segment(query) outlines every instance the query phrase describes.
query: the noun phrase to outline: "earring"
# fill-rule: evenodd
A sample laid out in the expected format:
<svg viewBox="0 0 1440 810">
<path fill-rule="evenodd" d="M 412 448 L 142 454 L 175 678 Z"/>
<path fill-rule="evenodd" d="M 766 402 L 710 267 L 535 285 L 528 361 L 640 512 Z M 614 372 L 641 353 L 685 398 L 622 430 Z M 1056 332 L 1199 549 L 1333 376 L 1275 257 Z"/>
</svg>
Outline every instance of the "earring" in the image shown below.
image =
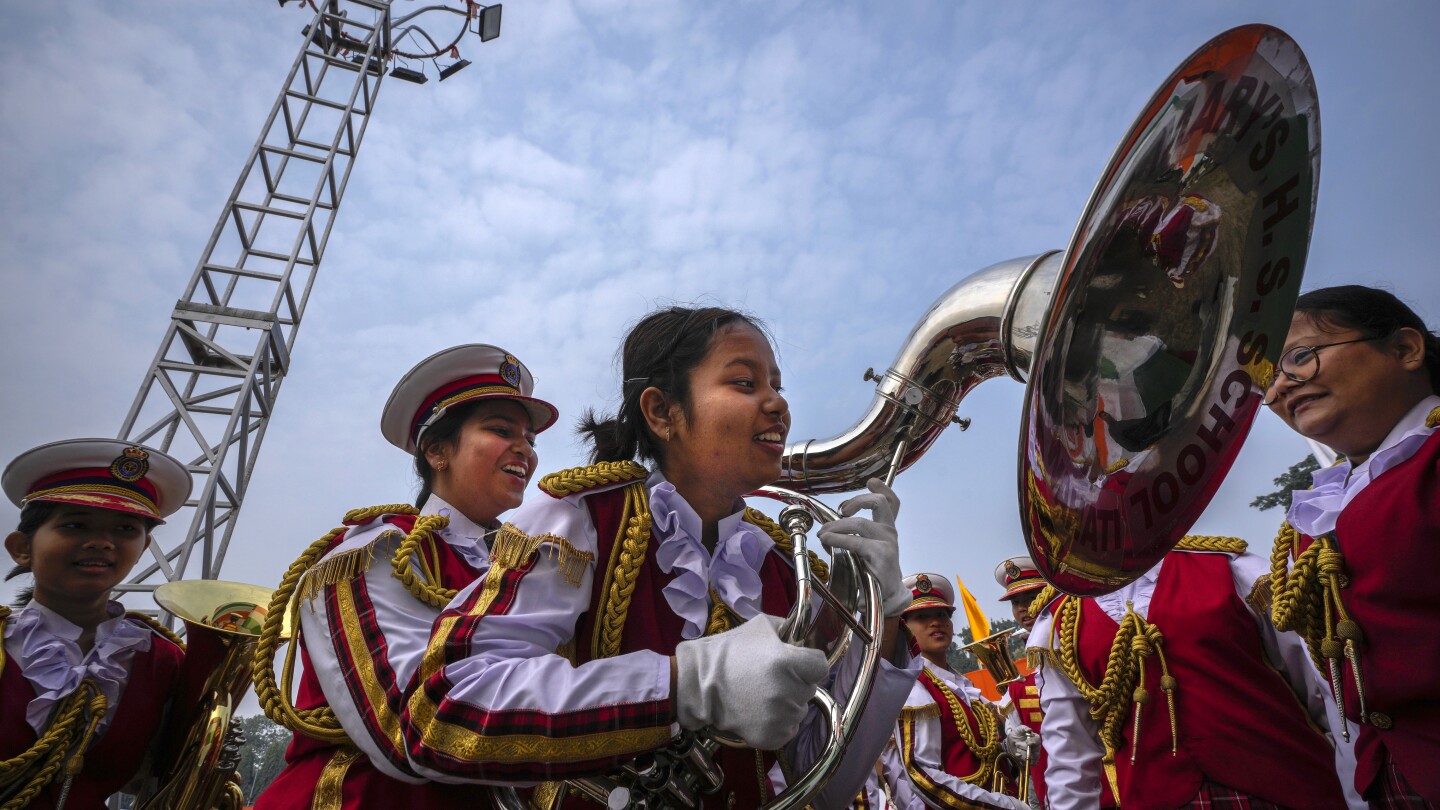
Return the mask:
<svg viewBox="0 0 1440 810">
<path fill-rule="evenodd" d="M 448 461 L 444 461 L 442 460 L 435 465 L 436 470 L 442 472 L 448 469 Z"/>
</svg>

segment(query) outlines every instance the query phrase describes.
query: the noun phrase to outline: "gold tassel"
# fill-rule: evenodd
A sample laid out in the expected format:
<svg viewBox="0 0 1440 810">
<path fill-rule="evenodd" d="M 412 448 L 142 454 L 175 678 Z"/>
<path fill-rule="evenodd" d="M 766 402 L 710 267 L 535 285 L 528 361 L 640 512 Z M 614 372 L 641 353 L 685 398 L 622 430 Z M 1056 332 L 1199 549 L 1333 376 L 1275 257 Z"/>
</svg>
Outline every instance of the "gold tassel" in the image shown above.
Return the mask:
<svg viewBox="0 0 1440 810">
<path fill-rule="evenodd" d="M 304 576 L 297 588 L 300 601 L 309 601 L 316 597 L 323 588 L 354 580 L 369 569 L 373 561 L 375 543 L 395 533 L 386 533 L 376 540 L 360 548 L 334 555 L 314 565 Z"/>
<path fill-rule="evenodd" d="M 595 560 L 595 555 L 591 552 L 581 551 L 564 538 L 556 535 L 544 535 L 541 539 L 549 543 L 549 559 L 558 560 L 560 572 L 565 581 L 575 587 L 579 587 L 586 570 Z"/>
<path fill-rule="evenodd" d="M 941 711 L 938 703 L 931 703 L 923 706 L 906 706 L 902 708 L 902 715 L 906 718 L 912 720 L 932 717 L 937 718 L 941 716 Z"/>
</svg>

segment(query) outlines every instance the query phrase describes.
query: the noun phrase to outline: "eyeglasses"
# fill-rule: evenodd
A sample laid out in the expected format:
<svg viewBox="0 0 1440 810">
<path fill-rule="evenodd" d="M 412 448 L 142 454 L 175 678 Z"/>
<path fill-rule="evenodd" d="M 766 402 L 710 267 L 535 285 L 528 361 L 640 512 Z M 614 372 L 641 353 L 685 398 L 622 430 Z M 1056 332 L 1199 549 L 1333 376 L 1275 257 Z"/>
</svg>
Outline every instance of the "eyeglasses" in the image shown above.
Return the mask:
<svg viewBox="0 0 1440 810">
<path fill-rule="evenodd" d="M 1265 386 L 1266 396 L 1263 402 L 1265 406 L 1272 405 L 1279 397 L 1275 386 L 1281 375 L 1297 383 L 1305 382 L 1317 376 L 1320 370 L 1320 360 L 1319 353 L 1321 349 L 1362 342 L 1368 342 L 1381 339 L 1381 337 L 1366 337 L 1332 343 L 1313 346 L 1296 346 L 1285 353 L 1276 365 L 1277 374 L 1272 372 L 1272 376 Z"/>
</svg>

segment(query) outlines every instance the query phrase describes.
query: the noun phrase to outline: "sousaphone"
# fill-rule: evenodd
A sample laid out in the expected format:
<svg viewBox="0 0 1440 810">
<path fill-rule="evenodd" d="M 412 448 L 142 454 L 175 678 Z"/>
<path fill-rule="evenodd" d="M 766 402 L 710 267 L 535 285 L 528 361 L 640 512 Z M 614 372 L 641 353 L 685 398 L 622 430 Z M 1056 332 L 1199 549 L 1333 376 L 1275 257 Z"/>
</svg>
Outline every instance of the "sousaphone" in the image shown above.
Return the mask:
<svg viewBox="0 0 1440 810">
<path fill-rule="evenodd" d="M 1268 25 L 1247 25 L 1224 32 L 1183 61 L 1144 107 L 1101 176 L 1067 248 L 998 263 L 962 280 L 930 305 L 885 373 L 864 373 L 878 388 L 868 411 L 852 428 L 832 438 L 787 446 L 781 481 L 760 494 L 790 502 L 780 519 L 794 539 L 801 596 L 813 591 L 848 617 L 830 649 L 833 658 L 857 637 L 863 643 L 861 678 L 844 708 L 822 692 L 817 701 L 831 724 L 828 749 L 766 808 L 803 808 L 835 776 L 876 670 L 882 617 L 876 581 L 843 552 L 836 555 L 830 593 L 811 576 L 803 545 L 810 509 L 820 521 L 834 517 L 813 495 L 854 491 L 871 477 L 891 478 L 920 458 L 953 421 L 962 397 L 984 380 L 1006 375 L 1027 385 L 1020 432 L 1018 490 L 1026 545 L 1044 578 L 1064 592 L 1089 597 L 1117 590 L 1153 566 L 1178 542 L 1208 504 L 1240 448 L 1262 401 L 1261 391 L 1285 338 L 1305 265 L 1318 185 L 1319 119 L 1314 82 L 1305 56 L 1289 35 Z M 667 761 L 664 781 L 696 789 L 684 802 L 635 787 L 634 771 L 572 783 L 572 792 L 618 807 L 702 806 L 719 782 L 702 753 L 715 750 L 718 735 L 703 735 Z M 811 636 L 813 601 L 802 597 L 786 625 L 788 641 L 803 643 Z"/>
</svg>

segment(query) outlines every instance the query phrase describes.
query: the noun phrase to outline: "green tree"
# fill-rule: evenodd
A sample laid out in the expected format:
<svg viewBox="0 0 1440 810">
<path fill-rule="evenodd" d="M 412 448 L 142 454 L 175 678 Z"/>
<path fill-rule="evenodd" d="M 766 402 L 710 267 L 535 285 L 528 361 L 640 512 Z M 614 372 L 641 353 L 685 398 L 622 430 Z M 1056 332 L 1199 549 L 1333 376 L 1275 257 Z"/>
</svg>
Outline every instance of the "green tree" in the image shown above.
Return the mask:
<svg viewBox="0 0 1440 810">
<path fill-rule="evenodd" d="M 240 724 L 246 736 L 246 742 L 241 751 L 241 758 L 237 769 L 241 778 L 240 785 L 247 805 L 253 804 L 257 796 L 267 788 L 284 767 L 284 753 L 292 737 L 290 732 L 262 715 L 240 718 Z"/>
<path fill-rule="evenodd" d="M 1273 479 L 1277 490 L 1259 496 L 1249 504 L 1259 510 L 1263 511 L 1279 506 L 1289 509 L 1293 490 L 1308 489 L 1311 485 L 1311 474 L 1319 469 L 1319 464 L 1313 455 L 1308 455 L 1293 465 L 1282 475 Z"/>
</svg>

